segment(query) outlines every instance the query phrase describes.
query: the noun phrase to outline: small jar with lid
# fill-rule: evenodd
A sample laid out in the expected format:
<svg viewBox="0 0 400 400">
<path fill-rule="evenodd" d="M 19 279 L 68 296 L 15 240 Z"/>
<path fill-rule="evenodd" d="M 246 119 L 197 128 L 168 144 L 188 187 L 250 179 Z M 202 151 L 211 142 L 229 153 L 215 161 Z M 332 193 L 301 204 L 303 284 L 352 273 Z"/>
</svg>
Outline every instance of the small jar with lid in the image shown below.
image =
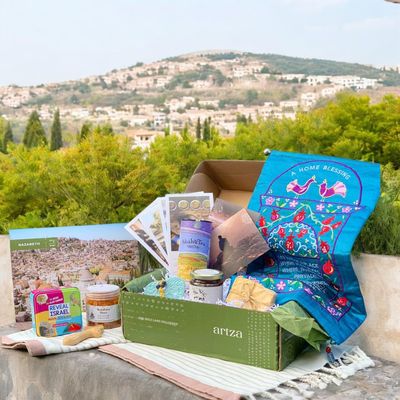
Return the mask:
<svg viewBox="0 0 400 400">
<path fill-rule="evenodd" d="M 223 274 L 221 271 L 213 269 L 199 269 L 191 272 L 192 279 L 189 284 L 189 299 L 192 301 L 202 302 L 211 304 L 215 304 L 223 298 Z"/>
<path fill-rule="evenodd" d="M 121 326 L 121 319 L 119 305 L 120 288 L 116 285 L 106 284 L 100 284 L 87 287 L 86 302 L 87 324 L 90 326 L 102 324 L 105 329 L 115 328 Z"/>
</svg>

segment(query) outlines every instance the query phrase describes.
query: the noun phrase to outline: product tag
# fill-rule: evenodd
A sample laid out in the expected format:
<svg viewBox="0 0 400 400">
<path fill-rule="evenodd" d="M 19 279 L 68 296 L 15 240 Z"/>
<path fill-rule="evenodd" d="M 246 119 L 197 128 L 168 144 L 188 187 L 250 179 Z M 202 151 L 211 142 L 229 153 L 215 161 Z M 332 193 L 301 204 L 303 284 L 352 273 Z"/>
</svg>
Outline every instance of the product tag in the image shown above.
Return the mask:
<svg viewBox="0 0 400 400">
<path fill-rule="evenodd" d="M 338 360 L 335 357 L 333 353 L 332 348 L 330 345 L 327 345 L 325 350 L 326 352 L 329 363 L 336 367 L 338 367 L 340 364 Z"/>
<path fill-rule="evenodd" d="M 118 304 L 109 306 L 95 306 L 87 304 L 86 308 L 87 312 L 87 316 L 89 321 L 97 323 L 109 323 L 114 322 L 120 320 L 120 312 Z"/>
</svg>

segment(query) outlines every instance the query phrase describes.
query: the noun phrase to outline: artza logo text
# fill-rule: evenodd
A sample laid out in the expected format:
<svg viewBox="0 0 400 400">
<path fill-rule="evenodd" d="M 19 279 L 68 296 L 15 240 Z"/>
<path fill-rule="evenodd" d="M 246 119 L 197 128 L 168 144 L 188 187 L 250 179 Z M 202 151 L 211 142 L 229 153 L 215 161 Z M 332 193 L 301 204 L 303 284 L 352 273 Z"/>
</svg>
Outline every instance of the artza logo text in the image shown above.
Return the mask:
<svg viewBox="0 0 400 400">
<path fill-rule="evenodd" d="M 225 336 L 234 337 L 242 339 L 243 338 L 243 334 L 242 331 L 238 330 L 231 329 L 227 328 L 213 327 L 213 334 Z"/>
</svg>

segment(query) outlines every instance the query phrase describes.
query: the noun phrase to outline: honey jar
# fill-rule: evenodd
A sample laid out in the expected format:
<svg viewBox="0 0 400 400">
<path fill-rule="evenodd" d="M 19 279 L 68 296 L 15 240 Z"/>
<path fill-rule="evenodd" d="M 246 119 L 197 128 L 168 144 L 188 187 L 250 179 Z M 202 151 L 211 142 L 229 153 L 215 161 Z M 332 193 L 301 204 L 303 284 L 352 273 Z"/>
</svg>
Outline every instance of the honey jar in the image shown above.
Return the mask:
<svg viewBox="0 0 400 400">
<path fill-rule="evenodd" d="M 101 324 L 107 329 L 119 327 L 121 324 L 121 319 L 119 305 L 120 288 L 116 285 L 107 284 L 91 285 L 87 288 L 86 299 L 87 325 L 91 326 Z"/>
</svg>

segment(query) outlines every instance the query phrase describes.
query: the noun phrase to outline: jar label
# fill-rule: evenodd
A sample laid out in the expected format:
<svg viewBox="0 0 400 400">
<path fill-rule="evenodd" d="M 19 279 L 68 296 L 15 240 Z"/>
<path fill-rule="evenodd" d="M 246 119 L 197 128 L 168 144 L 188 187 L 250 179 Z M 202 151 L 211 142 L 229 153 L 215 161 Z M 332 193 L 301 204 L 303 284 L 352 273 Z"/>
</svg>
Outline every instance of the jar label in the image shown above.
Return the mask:
<svg viewBox="0 0 400 400">
<path fill-rule="evenodd" d="M 120 320 L 120 310 L 118 304 L 107 306 L 97 306 L 86 304 L 87 317 L 88 321 L 98 323 L 108 323 Z"/>
<path fill-rule="evenodd" d="M 222 285 L 216 286 L 211 286 L 207 287 L 194 285 L 189 284 L 189 297 L 191 301 L 204 302 L 204 303 L 215 304 L 220 300 L 222 300 L 223 296 L 223 290 Z"/>
</svg>

